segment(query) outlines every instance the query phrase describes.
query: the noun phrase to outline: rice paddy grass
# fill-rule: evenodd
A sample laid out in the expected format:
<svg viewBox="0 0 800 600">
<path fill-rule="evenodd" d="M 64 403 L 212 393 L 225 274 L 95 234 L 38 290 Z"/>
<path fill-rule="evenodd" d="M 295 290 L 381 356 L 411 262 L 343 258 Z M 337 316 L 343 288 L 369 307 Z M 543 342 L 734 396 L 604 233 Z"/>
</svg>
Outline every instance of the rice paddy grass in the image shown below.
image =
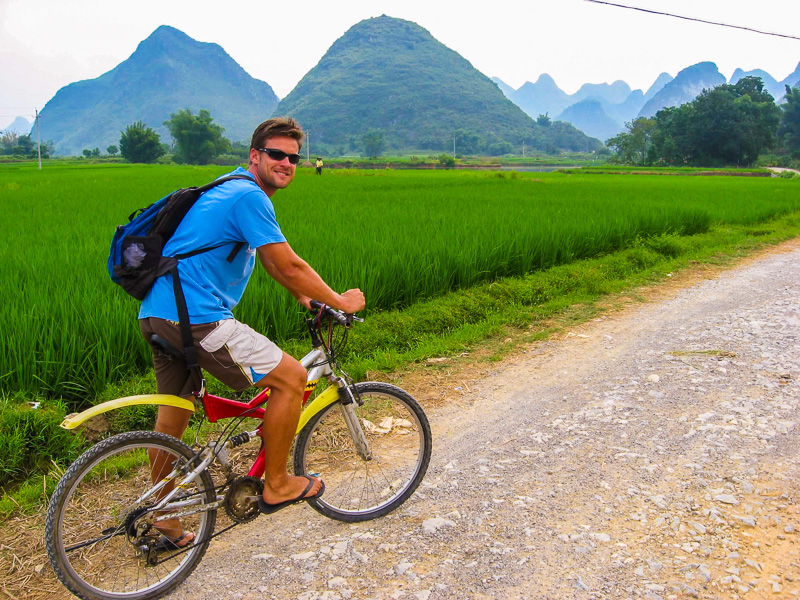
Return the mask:
<svg viewBox="0 0 800 600">
<path fill-rule="evenodd" d="M 368 315 L 403 308 L 504 277 L 517 277 L 632 247 L 646 240 L 666 255 L 682 236 L 695 236 L 721 224 L 757 228 L 773 218 L 800 211 L 800 189 L 795 182 L 770 178 L 726 177 L 666 177 L 465 171 L 328 170 L 319 178 L 310 170 L 300 170 L 292 186 L 273 197 L 279 222 L 292 246 L 337 291 L 359 286 L 366 294 Z M 0 166 L 0 284 L 4 289 L 0 313 L 0 392 L 64 398 L 70 406 L 81 407 L 109 385 L 150 368 L 149 351 L 137 331 L 138 303 L 110 282 L 105 268 L 114 227 L 124 222 L 130 213 L 180 187 L 203 184 L 231 169 L 222 167 L 115 165 L 53 166 L 42 171 L 26 166 Z M 281 343 L 303 337 L 303 310 L 258 267 L 235 316 Z M 429 314 L 429 328 L 448 327 L 446 316 Z"/>
</svg>

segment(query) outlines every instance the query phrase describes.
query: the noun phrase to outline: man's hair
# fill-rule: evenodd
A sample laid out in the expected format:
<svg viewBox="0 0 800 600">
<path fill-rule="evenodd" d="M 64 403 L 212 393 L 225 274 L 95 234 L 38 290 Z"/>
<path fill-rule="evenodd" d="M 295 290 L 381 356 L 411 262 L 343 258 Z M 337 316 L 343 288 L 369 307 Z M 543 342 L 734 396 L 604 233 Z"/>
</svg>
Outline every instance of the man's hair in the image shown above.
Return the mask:
<svg viewBox="0 0 800 600">
<path fill-rule="evenodd" d="M 250 148 L 255 149 L 263 148 L 267 139 L 274 137 L 288 137 L 296 140 L 300 149 L 305 139 L 305 134 L 297 121 L 290 117 L 278 117 L 269 119 L 258 126 L 255 130 L 252 137 Z"/>
</svg>

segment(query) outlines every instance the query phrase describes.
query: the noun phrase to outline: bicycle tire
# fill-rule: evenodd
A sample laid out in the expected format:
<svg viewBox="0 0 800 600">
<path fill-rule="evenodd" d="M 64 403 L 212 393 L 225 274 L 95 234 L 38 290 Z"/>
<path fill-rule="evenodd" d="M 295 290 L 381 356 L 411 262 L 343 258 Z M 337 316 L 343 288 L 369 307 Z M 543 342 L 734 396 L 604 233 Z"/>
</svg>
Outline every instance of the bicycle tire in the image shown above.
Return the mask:
<svg viewBox="0 0 800 600">
<path fill-rule="evenodd" d="M 50 501 L 45 524 L 45 539 L 50 562 L 60 581 L 75 595 L 86 600 L 151 600 L 169 593 L 188 577 L 203 557 L 216 524 L 216 508 L 181 518 L 184 531 L 193 531 L 196 540 L 207 540 L 192 544 L 192 549 L 182 553 L 163 551 L 156 555 L 164 563 L 148 567 L 144 556 L 130 540 L 128 534 L 134 530 L 137 517 L 147 512 L 147 506 L 131 508 L 146 490 L 152 487 L 150 459 L 165 460 L 165 468 L 192 458 L 195 454 L 186 444 L 166 434 L 149 431 L 135 431 L 115 435 L 100 442 L 83 453 L 69 468 L 60 480 Z M 206 470 L 193 482 L 192 487 L 181 491 L 186 496 L 198 496 L 203 504 L 215 501 L 216 495 L 210 473 Z"/>
<path fill-rule="evenodd" d="M 354 385 L 364 403 L 356 411 L 373 455 L 372 460 L 366 461 L 358 456 L 341 412 L 341 402 L 336 402 L 313 417 L 300 433 L 296 441 L 293 462 L 294 472 L 298 475 L 319 475 L 326 484 L 326 490 L 322 497 L 309 501 L 313 509 L 330 518 L 347 522 L 360 522 L 384 516 L 404 503 L 418 487 L 427 471 L 432 449 L 432 437 L 429 423 L 423 410 L 415 399 L 399 387 L 379 382 L 365 382 Z"/>
</svg>

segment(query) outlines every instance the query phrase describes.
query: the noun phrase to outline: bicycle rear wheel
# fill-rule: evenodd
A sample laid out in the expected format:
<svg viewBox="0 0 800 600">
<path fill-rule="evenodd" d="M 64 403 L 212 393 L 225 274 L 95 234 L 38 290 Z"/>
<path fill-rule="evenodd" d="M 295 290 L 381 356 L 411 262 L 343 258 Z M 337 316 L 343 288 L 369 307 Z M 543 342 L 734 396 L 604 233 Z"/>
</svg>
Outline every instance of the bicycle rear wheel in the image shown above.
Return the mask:
<svg viewBox="0 0 800 600">
<path fill-rule="evenodd" d="M 363 406 L 354 406 L 372 455 L 372 460 L 364 460 L 357 452 L 343 416 L 341 402 L 336 402 L 313 417 L 300 433 L 295 443 L 294 462 L 295 475 L 319 475 L 327 485 L 323 497 L 308 502 L 312 507 L 325 516 L 347 522 L 359 522 L 383 516 L 400 506 L 416 489 L 425 475 L 430 458 L 432 442 L 430 426 L 422 409 L 413 397 L 396 386 L 377 382 L 364 382 L 354 386 L 363 401 Z"/>
<path fill-rule="evenodd" d="M 168 511 L 156 514 L 151 509 L 157 502 L 158 493 L 142 501 L 143 496 L 154 486 L 151 480 L 151 460 L 163 479 L 171 473 L 180 481 L 183 475 L 176 471 L 195 455 L 186 444 L 170 436 L 154 432 L 134 431 L 113 436 L 91 447 L 74 462 L 61 479 L 50 501 L 45 526 L 45 539 L 50 561 L 57 576 L 68 589 L 81 598 L 93 600 L 139 600 L 159 598 L 179 585 L 199 563 L 208 545 L 207 539 L 213 532 L 216 520 L 216 508 L 203 511 L 203 505 L 217 500 L 212 480 L 207 469 L 172 502 Z M 190 550 L 183 552 L 152 549 L 161 534 L 154 526 L 153 519 L 167 517 L 178 512 L 189 513 L 180 517 L 183 529 L 195 534 Z"/>
</svg>

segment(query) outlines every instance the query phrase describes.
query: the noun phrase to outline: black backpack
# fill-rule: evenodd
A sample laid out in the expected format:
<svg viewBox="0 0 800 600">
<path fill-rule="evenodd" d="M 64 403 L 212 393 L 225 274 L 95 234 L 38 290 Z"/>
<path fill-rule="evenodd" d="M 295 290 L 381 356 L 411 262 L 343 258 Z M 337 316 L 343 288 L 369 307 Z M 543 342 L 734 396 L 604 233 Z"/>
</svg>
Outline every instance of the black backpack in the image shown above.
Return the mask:
<svg viewBox="0 0 800 600">
<path fill-rule="evenodd" d="M 253 179 L 242 175 L 234 175 L 216 180 L 201 187 L 181 188 L 145 208 L 139 209 L 130 215 L 127 224 L 117 226 L 111 245 L 108 261 L 108 271 L 113 282 L 119 284 L 125 291 L 138 300 L 143 300 L 157 278 L 166 273 L 176 266 L 178 260 L 215 249 L 222 245 L 217 245 L 170 257 L 161 255 L 163 248 L 173 235 L 187 213 L 203 193 L 227 181 L 238 179 Z M 239 242 L 236 249 L 237 253 L 244 244 Z M 235 257 L 235 253 L 228 257 L 230 262 Z"/>
<path fill-rule="evenodd" d="M 172 256 L 162 256 L 163 248 L 175 232 L 185 216 L 203 193 L 230 180 L 243 179 L 254 180 L 249 176 L 233 175 L 215 180 L 203 186 L 178 189 L 160 200 L 131 214 L 127 224 L 117 226 L 111 245 L 108 261 L 108 272 L 113 282 L 118 284 L 128 293 L 139 300 L 143 300 L 157 278 L 167 273 L 172 275 L 180 326 L 184 348 L 183 352 L 190 370 L 198 369 L 195 349 L 192 338 L 187 306 L 180 282 L 177 266 L 179 260 L 200 254 L 220 247 L 226 244 L 219 244 Z M 231 263 L 246 242 L 234 242 L 233 249 L 226 259 Z"/>
</svg>

